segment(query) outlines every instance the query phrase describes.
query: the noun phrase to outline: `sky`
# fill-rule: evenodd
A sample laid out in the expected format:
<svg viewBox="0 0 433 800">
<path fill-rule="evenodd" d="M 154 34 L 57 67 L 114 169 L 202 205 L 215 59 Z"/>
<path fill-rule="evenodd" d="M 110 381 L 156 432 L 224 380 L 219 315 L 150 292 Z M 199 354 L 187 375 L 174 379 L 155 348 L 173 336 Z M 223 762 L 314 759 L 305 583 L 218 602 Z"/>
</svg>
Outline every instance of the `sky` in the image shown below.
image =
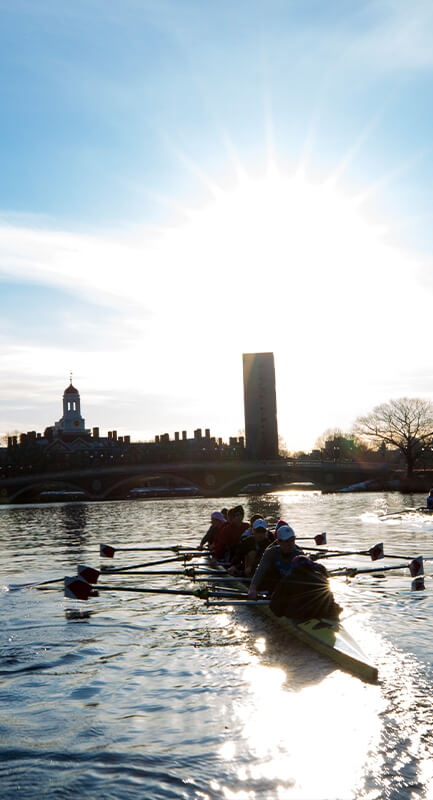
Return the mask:
<svg viewBox="0 0 433 800">
<path fill-rule="evenodd" d="M 243 430 L 242 352 L 274 352 L 279 432 L 290 451 L 309 450 L 326 429 L 349 431 L 356 417 L 393 398 L 408 396 L 433 400 L 433 370 L 429 356 L 433 294 L 433 6 L 430 0 L 247 0 L 73 0 L 0 0 L 0 434 L 44 429 L 62 416 L 62 395 L 72 373 L 87 426 L 131 435 L 133 440 L 152 440 L 155 434 L 200 428 L 227 439 Z"/>
</svg>

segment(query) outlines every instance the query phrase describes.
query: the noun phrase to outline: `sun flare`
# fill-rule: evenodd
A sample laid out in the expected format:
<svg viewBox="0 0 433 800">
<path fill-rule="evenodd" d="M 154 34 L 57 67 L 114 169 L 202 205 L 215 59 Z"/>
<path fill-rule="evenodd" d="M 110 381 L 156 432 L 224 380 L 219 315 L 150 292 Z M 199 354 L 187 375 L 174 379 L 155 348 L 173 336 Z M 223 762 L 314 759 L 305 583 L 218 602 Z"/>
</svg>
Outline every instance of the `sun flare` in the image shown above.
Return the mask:
<svg viewBox="0 0 433 800">
<path fill-rule="evenodd" d="M 357 196 L 349 197 L 338 190 L 332 179 L 315 183 L 307 181 L 301 168 L 290 176 L 274 165 L 269 166 L 265 176 L 259 179 L 243 174 L 232 189 L 223 189 L 211 183 L 212 200 L 200 208 L 188 211 L 186 223 L 170 231 L 160 249 L 161 266 L 171 251 L 182 268 L 179 275 L 191 270 L 197 280 L 197 291 L 201 288 L 200 277 L 205 269 L 217 296 L 228 289 L 239 292 L 248 305 L 258 292 L 262 302 L 274 302 L 276 291 L 279 297 L 286 295 L 289 302 L 295 301 L 295 314 L 300 317 L 319 308 L 322 301 L 319 290 L 332 287 L 334 300 L 352 288 L 359 290 L 359 274 L 371 269 L 382 247 L 381 232 L 363 213 Z M 380 258 L 383 266 L 383 252 Z"/>
</svg>

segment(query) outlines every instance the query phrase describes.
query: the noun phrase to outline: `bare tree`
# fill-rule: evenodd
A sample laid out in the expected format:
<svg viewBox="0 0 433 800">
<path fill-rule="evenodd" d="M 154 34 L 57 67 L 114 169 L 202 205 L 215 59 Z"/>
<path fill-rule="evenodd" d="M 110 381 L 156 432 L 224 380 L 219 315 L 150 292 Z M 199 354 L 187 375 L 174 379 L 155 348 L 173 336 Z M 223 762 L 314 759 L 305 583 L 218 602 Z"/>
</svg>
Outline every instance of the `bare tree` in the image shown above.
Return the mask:
<svg viewBox="0 0 433 800">
<path fill-rule="evenodd" d="M 19 436 L 20 434 L 21 433 L 17 430 L 13 430 L 15 431 L 5 433 L 0 435 L 0 445 L 2 446 L 6 446 L 8 442 L 9 437 L 15 436 Z"/>
<path fill-rule="evenodd" d="M 412 476 L 414 468 L 421 455 L 423 448 L 432 444 L 433 436 L 433 403 L 424 399 L 404 397 L 376 406 L 370 414 L 358 418 L 354 425 L 354 433 L 361 438 L 370 442 L 383 442 L 399 449 L 406 461 L 408 478 Z"/>
<path fill-rule="evenodd" d="M 289 451 L 285 440 L 279 433 L 278 435 L 278 451 L 280 456 L 285 457 L 289 457 Z"/>
</svg>

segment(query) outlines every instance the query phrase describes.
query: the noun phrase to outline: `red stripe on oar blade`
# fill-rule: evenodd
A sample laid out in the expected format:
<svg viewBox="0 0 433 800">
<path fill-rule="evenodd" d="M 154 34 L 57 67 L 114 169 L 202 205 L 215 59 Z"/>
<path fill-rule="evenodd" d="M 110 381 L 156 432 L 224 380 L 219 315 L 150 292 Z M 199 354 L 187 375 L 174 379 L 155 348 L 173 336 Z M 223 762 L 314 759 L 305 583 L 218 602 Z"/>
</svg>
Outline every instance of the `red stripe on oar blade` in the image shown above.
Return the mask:
<svg viewBox="0 0 433 800">
<path fill-rule="evenodd" d="M 83 600 L 87 600 L 91 594 L 92 588 L 86 581 L 79 577 L 64 577 L 64 593 L 65 597 L 70 598 Z"/>
<path fill-rule="evenodd" d="M 99 576 L 100 575 L 100 571 L 96 569 L 86 565 L 78 565 L 77 572 L 79 576 L 90 584 L 96 584 Z"/>
<path fill-rule="evenodd" d="M 316 545 L 324 545 L 327 543 L 327 539 L 326 532 L 323 532 L 323 533 L 316 535 L 314 538 Z"/>
<path fill-rule="evenodd" d="M 114 547 L 108 545 L 100 544 L 100 556 L 103 556 L 111 558 L 114 556 L 115 552 L 115 548 L 112 548 Z"/>
<path fill-rule="evenodd" d="M 367 551 L 370 555 L 372 561 L 378 560 L 379 559 L 384 558 L 384 554 L 383 543 L 379 543 L 374 546 Z"/>
<path fill-rule="evenodd" d="M 409 567 L 410 573 L 413 578 L 420 576 L 424 574 L 423 563 L 423 556 L 418 556 L 410 562 Z"/>
</svg>

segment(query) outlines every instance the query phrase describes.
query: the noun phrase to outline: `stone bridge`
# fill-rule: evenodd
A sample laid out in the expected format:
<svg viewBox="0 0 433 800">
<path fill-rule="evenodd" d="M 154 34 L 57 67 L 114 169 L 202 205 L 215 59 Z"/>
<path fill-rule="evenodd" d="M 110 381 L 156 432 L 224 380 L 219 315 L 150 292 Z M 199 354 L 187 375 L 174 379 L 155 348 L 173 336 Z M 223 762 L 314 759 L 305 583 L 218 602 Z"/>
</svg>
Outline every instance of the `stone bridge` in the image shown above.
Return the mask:
<svg viewBox="0 0 433 800">
<path fill-rule="evenodd" d="M 23 468 L 10 477 L 0 479 L 0 503 L 25 503 L 41 501 L 41 493 L 66 492 L 79 495 L 80 499 L 93 501 L 125 499 L 133 488 L 163 486 L 173 491 L 180 487 L 190 487 L 197 490 L 200 495 L 212 497 L 234 495 L 241 492 L 242 488 L 249 484 L 262 483 L 270 484 L 274 490 L 288 488 L 291 483 L 309 482 L 322 491 L 333 491 L 358 482 L 375 479 L 389 480 L 390 475 L 387 467 L 375 464 L 316 462 L 304 462 L 280 458 L 275 460 L 259 461 L 233 459 L 216 462 L 170 462 L 136 465 L 118 465 L 88 469 L 74 469 L 33 474 Z"/>
</svg>

